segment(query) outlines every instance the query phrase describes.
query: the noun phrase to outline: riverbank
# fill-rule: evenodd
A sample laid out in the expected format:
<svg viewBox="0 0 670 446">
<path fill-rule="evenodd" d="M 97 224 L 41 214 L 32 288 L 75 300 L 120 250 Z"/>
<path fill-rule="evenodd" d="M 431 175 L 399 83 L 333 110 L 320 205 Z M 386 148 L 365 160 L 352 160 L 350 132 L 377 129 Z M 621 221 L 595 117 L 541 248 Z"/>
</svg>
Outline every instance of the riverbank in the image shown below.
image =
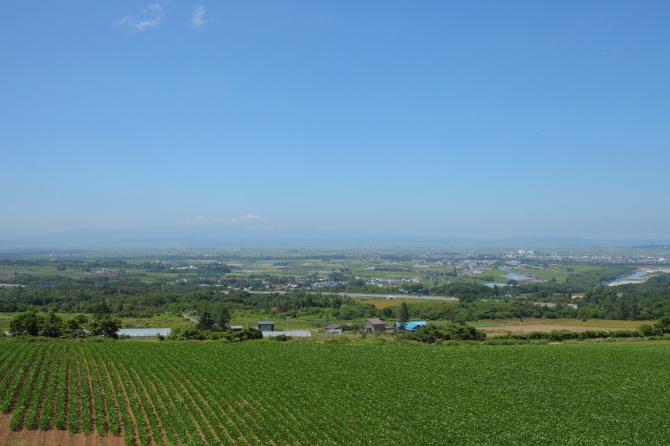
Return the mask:
<svg viewBox="0 0 670 446">
<path fill-rule="evenodd" d="M 649 278 L 655 274 L 662 273 L 670 273 L 670 268 L 655 267 L 647 269 L 640 270 L 635 273 L 604 283 L 608 286 L 615 286 L 631 284 L 637 284 L 646 282 Z"/>
</svg>

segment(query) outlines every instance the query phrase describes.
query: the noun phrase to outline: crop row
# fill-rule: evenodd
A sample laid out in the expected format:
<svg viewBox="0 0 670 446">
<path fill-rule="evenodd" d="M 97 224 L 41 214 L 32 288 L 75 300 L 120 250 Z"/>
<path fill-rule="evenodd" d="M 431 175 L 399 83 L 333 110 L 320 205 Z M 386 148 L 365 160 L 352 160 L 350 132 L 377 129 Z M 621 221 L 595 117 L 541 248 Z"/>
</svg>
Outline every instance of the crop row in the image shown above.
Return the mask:
<svg viewBox="0 0 670 446">
<path fill-rule="evenodd" d="M 29 343 L 0 342 L 0 410 L 11 417 L 11 429 L 57 429 L 92 434 L 122 436 L 128 445 L 187 444 L 365 444 L 376 442 L 396 444 L 405 439 L 427 444 L 663 444 L 670 429 L 670 405 L 666 398 L 670 376 L 670 345 L 627 345 L 605 344 L 477 347 L 316 345 L 267 342 L 252 344 L 107 342 L 99 343 L 73 342 Z"/>
</svg>

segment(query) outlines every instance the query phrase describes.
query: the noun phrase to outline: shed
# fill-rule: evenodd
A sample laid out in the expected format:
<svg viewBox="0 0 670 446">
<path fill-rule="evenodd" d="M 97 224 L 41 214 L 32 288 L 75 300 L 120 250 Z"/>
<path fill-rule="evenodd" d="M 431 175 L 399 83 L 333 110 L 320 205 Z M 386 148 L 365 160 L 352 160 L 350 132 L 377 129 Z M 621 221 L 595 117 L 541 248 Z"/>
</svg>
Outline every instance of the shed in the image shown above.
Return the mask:
<svg viewBox="0 0 670 446">
<path fill-rule="evenodd" d="M 258 321 L 257 325 L 259 330 L 264 332 L 267 331 L 274 331 L 275 327 L 275 325 L 274 321 Z"/>
<path fill-rule="evenodd" d="M 365 328 L 368 333 L 382 332 L 386 330 L 386 326 L 384 322 L 377 318 L 369 318 L 371 319 L 367 319 Z"/>
</svg>

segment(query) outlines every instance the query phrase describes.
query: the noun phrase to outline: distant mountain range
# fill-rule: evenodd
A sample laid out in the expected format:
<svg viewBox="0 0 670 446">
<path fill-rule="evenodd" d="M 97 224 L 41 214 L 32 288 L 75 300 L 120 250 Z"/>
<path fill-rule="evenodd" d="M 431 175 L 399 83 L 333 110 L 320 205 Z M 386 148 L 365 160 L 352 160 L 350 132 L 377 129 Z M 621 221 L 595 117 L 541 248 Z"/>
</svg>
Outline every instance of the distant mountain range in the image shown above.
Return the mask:
<svg viewBox="0 0 670 446">
<path fill-rule="evenodd" d="M 666 240 L 595 240 L 583 238 L 540 237 L 486 238 L 430 237 L 396 234 L 377 234 L 336 231 L 308 228 L 264 229 L 224 224 L 208 224 L 210 225 L 155 227 L 128 229 L 91 229 L 69 230 L 51 234 L 35 235 L 0 235 L 0 248 L 31 248 L 35 247 L 86 248 L 130 247 L 147 248 L 192 247 L 227 247 L 244 246 L 255 247 L 288 246 L 459 246 L 484 247 L 522 247 L 529 249 L 544 247 L 632 247 L 657 249 L 670 246 L 670 242 Z"/>
</svg>

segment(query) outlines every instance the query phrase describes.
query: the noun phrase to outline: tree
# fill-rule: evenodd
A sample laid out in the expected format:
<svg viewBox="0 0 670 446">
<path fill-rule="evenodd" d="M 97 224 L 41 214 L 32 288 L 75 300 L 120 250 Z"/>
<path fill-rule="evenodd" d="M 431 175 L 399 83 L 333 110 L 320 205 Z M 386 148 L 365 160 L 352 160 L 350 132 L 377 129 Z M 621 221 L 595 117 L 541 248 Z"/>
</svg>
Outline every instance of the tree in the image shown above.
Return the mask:
<svg viewBox="0 0 670 446">
<path fill-rule="evenodd" d="M 658 321 L 654 326 L 656 329 L 662 333 L 670 333 L 670 315 L 666 315 L 662 317 L 661 317 Z"/>
<path fill-rule="evenodd" d="M 60 337 L 64 334 L 64 324 L 63 319 L 58 316 L 55 311 L 51 311 L 47 316 L 44 322 L 43 328 L 41 332 L 43 336 L 55 338 Z"/>
<path fill-rule="evenodd" d="M 218 319 L 218 324 L 221 330 L 227 330 L 229 327 L 230 319 L 231 321 L 231 316 L 229 308 L 226 306 L 222 306 L 219 312 Z"/>
<path fill-rule="evenodd" d="M 93 309 L 93 312 L 96 317 L 101 317 L 112 313 L 111 309 L 108 305 L 106 301 L 106 300 L 103 299 L 100 303 L 96 304 Z"/>
<path fill-rule="evenodd" d="M 21 313 L 15 316 L 10 323 L 10 333 L 13 335 L 21 335 L 38 336 L 43 326 L 44 318 L 38 315 L 33 311 L 26 311 L 28 312 Z"/>
<path fill-rule="evenodd" d="M 404 330 L 406 324 L 410 319 L 410 315 L 408 306 L 406 302 L 402 302 L 400 306 L 399 313 L 399 321 L 401 325 L 401 326 Z"/>
<path fill-rule="evenodd" d="M 208 311 L 204 311 L 196 327 L 197 327 L 198 330 L 211 330 L 215 327 L 215 322 Z"/>
<path fill-rule="evenodd" d="M 90 327 L 90 331 L 92 335 L 97 336 L 107 336 L 116 339 L 118 338 L 118 331 L 121 327 L 121 322 L 118 318 L 113 318 L 109 315 L 103 315 L 102 317 L 98 318 L 91 323 Z"/>
<path fill-rule="evenodd" d="M 82 328 L 78 320 L 76 319 L 69 319 L 65 321 L 63 332 L 64 336 L 70 338 L 76 338 L 85 337 L 86 335 L 85 331 Z"/>
</svg>

